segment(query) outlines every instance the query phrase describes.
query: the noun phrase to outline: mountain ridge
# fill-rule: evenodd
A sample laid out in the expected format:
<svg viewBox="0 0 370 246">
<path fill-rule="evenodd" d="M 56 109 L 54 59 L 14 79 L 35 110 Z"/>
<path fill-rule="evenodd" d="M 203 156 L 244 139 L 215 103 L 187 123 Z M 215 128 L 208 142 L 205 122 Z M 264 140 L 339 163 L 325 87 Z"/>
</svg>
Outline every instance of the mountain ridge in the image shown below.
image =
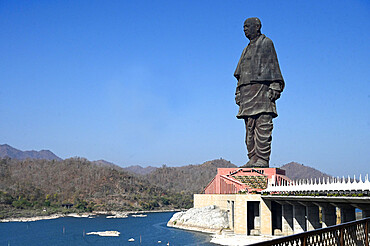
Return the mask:
<svg viewBox="0 0 370 246">
<path fill-rule="evenodd" d="M 37 151 L 33 150 L 23 151 L 15 148 L 7 144 L 0 144 L 0 158 L 9 158 L 21 160 L 24 160 L 28 158 L 31 159 L 37 159 L 54 160 L 61 161 L 62 159 L 49 150 L 43 150 Z"/>
<path fill-rule="evenodd" d="M 134 165 L 123 167 L 105 160 L 101 160 L 91 161 L 91 163 L 101 167 L 108 167 L 116 170 L 123 171 L 123 170 L 132 174 L 145 176 L 154 182 L 158 182 L 153 173 L 157 171 L 157 175 L 164 175 L 158 173 L 159 172 L 163 171 L 164 168 L 168 168 L 167 172 L 173 173 L 178 172 L 182 173 L 183 176 L 187 168 L 198 170 L 209 168 L 213 171 L 210 173 L 203 171 L 206 175 L 205 179 L 209 179 L 208 175 L 215 177 L 217 170 L 217 168 L 228 167 L 236 168 L 237 166 L 226 160 L 221 158 L 215 160 L 207 161 L 201 164 L 191 164 L 178 167 L 169 167 L 165 165 L 158 167 L 149 166 L 143 167 L 139 165 Z M 11 158 L 20 160 L 31 159 L 40 159 L 61 161 L 62 159 L 49 150 L 43 150 L 37 151 L 33 150 L 23 151 L 15 148 L 7 144 L 0 144 L 0 158 Z M 331 176 L 316 169 L 293 161 L 282 166 L 280 168 L 285 170 L 288 177 L 293 180 L 299 179 L 322 178 L 331 177 Z M 174 176 L 180 175 L 178 173 Z M 190 173 L 186 174 L 190 176 Z"/>
<path fill-rule="evenodd" d="M 286 170 L 286 176 L 293 180 L 302 179 L 321 178 L 333 177 L 314 168 L 295 162 L 291 162 L 286 164 L 279 168 Z"/>
</svg>

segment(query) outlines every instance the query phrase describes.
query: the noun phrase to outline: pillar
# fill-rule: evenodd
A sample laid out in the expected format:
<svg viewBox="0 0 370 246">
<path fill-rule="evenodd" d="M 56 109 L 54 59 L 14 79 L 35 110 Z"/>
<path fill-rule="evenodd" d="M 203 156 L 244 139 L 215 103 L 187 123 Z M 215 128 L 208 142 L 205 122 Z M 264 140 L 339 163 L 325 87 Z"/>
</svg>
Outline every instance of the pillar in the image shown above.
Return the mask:
<svg viewBox="0 0 370 246">
<path fill-rule="evenodd" d="M 319 207 L 316 205 L 310 202 L 299 202 L 306 207 L 306 230 L 308 231 L 318 229 L 322 227 L 321 223 L 320 222 Z"/>
<path fill-rule="evenodd" d="M 290 203 L 292 205 L 293 209 L 293 228 L 294 234 L 306 231 L 306 207 L 301 204 L 297 202 L 289 202 L 291 201 L 287 202 Z"/>
<path fill-rule="evenodd" d="M 336 224 L 336 207 L 328 203 L 314 203 L 322 208 L 322 225 L 323 229 L 325 227 L 331 226 Z"/>
<path fill-rule="evenodd" d="M 351 206 L 352 205 L 342 204 L 344 205 L 338 204 L 338 206 L 340 209 L 341 223 L 349 222 L 352 221 L 356 220 L 355 207 Z"/>
<path fill-rule="evenodd" d="M 293 230 L 293 206 L 289 204 L 285 203 L 281 203 L 282 207 L 282 231 L 284 235 L 291 235 L 294 233 Z"/>
<path fill-rule="evenodd" d="M 260 230 L 262 235 L 272 235 L 272 220 L 271 201 L 265 199 L 261 199 L 260 208 L 260 226 L 261 230 Z"/>
</svg>

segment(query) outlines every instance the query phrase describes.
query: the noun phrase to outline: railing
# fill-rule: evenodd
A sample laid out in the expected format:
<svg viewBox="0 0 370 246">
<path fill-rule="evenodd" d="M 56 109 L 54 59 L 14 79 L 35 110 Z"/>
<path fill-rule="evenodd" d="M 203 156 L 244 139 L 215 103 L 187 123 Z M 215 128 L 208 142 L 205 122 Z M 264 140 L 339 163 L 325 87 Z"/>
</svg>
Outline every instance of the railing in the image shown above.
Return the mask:
<svg viewBox="0 0 370 246">
<path fill-rule="evenodd" d="M 297 234 L 285 237 L 275 239 L 268 241 L 252 244 L 250 245 L 257 246 L 335 246 L 369 246 L 370 234 L 370 218 L 360 220 L 333 226 Z"/>
<path fill-rule="evenodd" d="M 283 182 L 283 184 L 276 184 L 273 182 L 269 182 L 268 187 L 262 192 L 268 193 L 272 193 L 279 192 L 277 193 L 292 192 L 327 192 L 325 193 L 336 192 L 350 191 L 367 192 L 367 194 L 370 190 L 370 182 L 368 174 L 365 176 L 365 180 L 363 181 L 360 174 L 358 181 L 355 176 L 352 180 L 349 176 L 346 180 L 343 176 L 343 178 L 333 178 L 335 177 L 318 179 L 318 182 L 316 179 L 306 180 L 300 180 L 287 182 Z"/>
</svg>

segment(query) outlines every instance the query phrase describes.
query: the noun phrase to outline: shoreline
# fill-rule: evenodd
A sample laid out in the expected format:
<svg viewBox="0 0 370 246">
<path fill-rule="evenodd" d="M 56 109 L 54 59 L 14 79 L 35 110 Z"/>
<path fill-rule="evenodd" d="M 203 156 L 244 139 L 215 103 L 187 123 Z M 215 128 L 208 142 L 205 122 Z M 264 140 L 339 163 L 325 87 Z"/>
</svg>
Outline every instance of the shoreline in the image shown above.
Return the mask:
<svg viewBox="0 0 370 246">
<path fill-rule="evenodd" d="M 146 210 L 140 211 L 96 211 L 92 212 L 74 213 L 69 213 L 65 214 L 59 213 L 48 215 L 43 216 L 23 217 L 15 217 L 5 218 L 0 220 L 0 223 L 13 222 L 30 222 L 43 220 L 56 219 L 65 217 L 86 218 L 94 218 L 95 216 L 104 215 L 110 218 L 126 218 L 130 215 L 135 214 L 152 213 L 167 212 L 174 212 L 185 211 L 181 209 L 170 209 L 168 210 L 164 210 L 144 211 Z"/>
</svg>

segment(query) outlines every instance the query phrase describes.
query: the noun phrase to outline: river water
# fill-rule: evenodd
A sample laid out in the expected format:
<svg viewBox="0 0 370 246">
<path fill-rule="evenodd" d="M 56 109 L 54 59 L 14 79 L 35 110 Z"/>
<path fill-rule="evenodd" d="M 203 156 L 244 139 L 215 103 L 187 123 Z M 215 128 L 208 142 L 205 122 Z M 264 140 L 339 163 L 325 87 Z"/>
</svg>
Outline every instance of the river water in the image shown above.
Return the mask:
<svg viewBox="0 0 370 246">
<path fill-rule="evenodd" d="M 172 228 L 166 226 L 167 222 L 172 216 L 174 212 L 165 212 L 161 213 L 148 213 L 146 217 L 132 217 L 116 219 L 109 219 L 104 216 L 99 216 L 92 218 L 83 218 L 65 217 L 56 219 L 35 221 L 36 222 L 12 222 L 0 223 L 0 245 L 10 246 L 23 245 L 34 246 L 45 245 L 66 245 L 70 246 L 79 245 L 102 245 L 106 246 L 113 245 L 126 245 L 131 246 L 138 245 L 149 246 L 154 245 L 158 246 L 171 245 L 193 245 L 210 246 L 215 244 L 210 243 L 211 236 L 208 234 L 188 231 Z M 89 232 L 96 232 L 99 231 L 119 231 L 121 236 L 115 237 L 103 237 L 96 235 L 85 235 Z M 127 241 L 132 238 L 136 241 Z"/>
</svg>

